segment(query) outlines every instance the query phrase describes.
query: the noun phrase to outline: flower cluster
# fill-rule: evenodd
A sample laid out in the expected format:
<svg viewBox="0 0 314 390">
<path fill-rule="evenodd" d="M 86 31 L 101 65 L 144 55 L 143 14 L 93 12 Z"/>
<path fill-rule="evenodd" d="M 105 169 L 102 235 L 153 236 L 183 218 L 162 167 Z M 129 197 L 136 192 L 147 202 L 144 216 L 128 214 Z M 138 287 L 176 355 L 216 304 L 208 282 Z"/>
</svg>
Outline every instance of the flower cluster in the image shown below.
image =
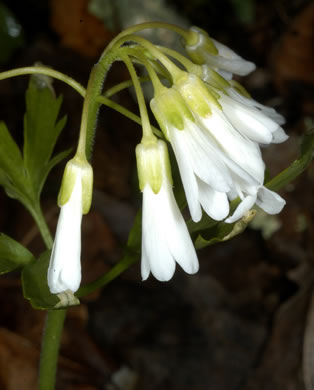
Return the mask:
<svg viewBox="0 0 314 390">
<path fill-rule="evenodd" d="M 194 67 L 197 71 L 193 73 L 177 71 L 170 88 L 160 84 L 155 89 L 155 94 L 150 104 L 152 111 L 162 130 L 165 137 L 171 144 L 177 161 L 192 221 L 199 222 L 203 211 L 215 220 L 233 223 L 245 216 L 255 204 L 269 214 L 279 214 L 286 202 L 277 194 L 264 186 L 264 176 L 265 166 L 261 154 L 260 145 L 283 142 L 288 138 L 281 126 L 285 119 L 273 109 L 260 104 L 253 99 L 240 84 L 232 80 L 233 74 L 245 75 L 254 70 L 256 65 L 246 61 L 225 46 L 210 38 L 204 31 L 193 27 L 190 31 L 191 35 L 191 42 L 187 42 L 185 47 L 188 54 L 199 67 Z M 170 261 L 167 277 L 159 269 L 167 257 L 157 250 L 171 241 L 183 249 L 183 254 L 190 253 L 190 241 L 182 229 L 182 218 L 176 228 L 172 228 L 173 224 L 168 222 L 169 218 L 178 219 L 178 211 L 175 207 L 171 188 L 168 184 L 149 197 L 147 187 L 143 190 L 142 277 L 147 279 L 147 266 L 158 280 L 168 280 L 173 274 L 173 261 Z M 234 212 L 230 216 L 230 201 L 240 197 L 240 201 Z M 185 269 L 187 262 L 186 257 L 182 255 L 172 256 Z M 197 269 L 195 257 L 190 255 L 190 272 Z M 172 230 L 158 228 L 165 223 Z M 138 162 L 139 172 L 146 168 Z M 180 242 L 177 238 L 181 234 Z M 164 198 L 162 203 L 159 198 Z"/>
<path fill-rule="evenodd" d="M 134 56 L 146 66 L 154 86 L 155 92 L 150 107 L 162 131 L 164 139 L 159 139 L 153 134 L 148 118 L 143 96 L 139 98 L 143 127 L 143 141 L 135 148 L 140 189 L 143 193 L 142 228 L 142 257 L 141 267 L 142 279 L 146 280 L 151 272 L 159 281 L 166 281 L 172 278 L 177 262 L 187 273 L 192 274 L 198 271 L 198 259 L 185 222 L 176 202 L 172 189 L 172 180 L 166 140 L 171 144 L 179 169 L 191 217 L 194 222 L 201 221 L 203 211 L 214 220 L 233 223 L 246 216 L 255 204 L 269 214 L 278 214 L 286 203 L 279 195 L 264 186 L 265 165 L 262 156 L 260 146 L 283 142 L 288 138 L 281 126 L 285 119 L 273 109 L 256 102 L 242 86 L 233 79 L 233 74 L 244 76 L 255 69 L 255 65 L 245 60 L 224 45 L 212 39 L 203 30 L 193 27 L 185 35 L 185 49 L 191 61 L 185 58 L 182 64 L 193 64 L 185 71 L 175 65 L 160 48 L 145 44 L 143 49 L 154 48 L 148 53 L 135 48 Z M 68 163 L 64 176 L 59 201 L 61 210 L 48 273 L 48 283 L 52 293 L 59 293 L 68 290 L 74 292 L 78 289 L 81 277 L 80 264 L 80 230 L 82 215 L 90 208 L 92 180 L 92 169 L 85 159 L 76 157 Z M 162 66 L 172 82 L 170 86 L 163 85 L 157 74 Z M 130 60 L 126 59 L 138 96 L 140 85 Z M 238 197 L 237 208 L 231 210 L 230 202 Z"/>
</svg>

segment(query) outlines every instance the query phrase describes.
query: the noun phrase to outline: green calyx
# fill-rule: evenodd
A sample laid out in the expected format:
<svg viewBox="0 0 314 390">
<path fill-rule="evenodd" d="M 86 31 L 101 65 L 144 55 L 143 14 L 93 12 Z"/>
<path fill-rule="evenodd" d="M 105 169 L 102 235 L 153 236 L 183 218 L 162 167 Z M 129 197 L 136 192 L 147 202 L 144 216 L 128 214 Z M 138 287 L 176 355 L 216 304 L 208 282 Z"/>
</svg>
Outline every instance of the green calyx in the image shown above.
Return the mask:
<svg viewBox="0 0 314 390">
<path fill-rule="evenodd" d="M 58 204 L 60 208 L 69 201 L 73 191 L 76 181 L 77 180 L 81 180 L 82 186 L 82 214 L 87 214 L 90 208 L 92 199 L 93 179 L 93 171 L 91 166 L 86 159 L 76 156 L 73 159 L 69 160 L 66 165 L 58 197 Z"/>
<path fill-rule="evenodd" d="M 154 144 L 141 144 L 137 145 L 136 149 L 137 171 L 138 171 L 139 185 L 140 190 L 143 191 L 146 185 L 148 184 L 156 195 L 159 192 L 163 182 L 166 179 L 172 184 L 171 168 L 166 144 L 163 140 L 159 140 Z"/>
<path fill-rule="evenodd" d="M 202 72 L 201 79 L 211 86 L 219 90 L 221 90 L 225 92 L 226 89 L 230 87 L 230 83 L 226 80 L 218 73 L 208 66 L 208 65 L 204 64 L 201 68 L 202 68 Z"/>
<path fill-rule="evenodd" d="M 212 114 L 211 107 L 213 105 L 222 110 L 222 108 L 218 100 L 220 95 L 203 82 L 200 78 L 193 74 L 186 74 L 186 77 L 182 78 L 179 82 L 175 84 L 175 88 L 178 90 L 192 112 L 202 117 L 206 117 Z"/>
<path fill-rule="evenodd" d="M 233 88 L 239 93 L 243 96 L 249 99 L 252 99 L 252 97 L 248 91 L 238 82 L 235 80 L 230 80 L 230 83 Z"/>
<path fill-rule="evenodd" d="M 218 50 L 210 37 L 207 32 L 197 27 L 191 27 L 189 31 L 188 35 L 186 39 L 186 44 L 185 48 L 192 60 L 197 64 L 202 64 L 206 63 L 206 54 L 214 55 L 218 55 Z"/>
<path fill-rule="evenodd" d="M 180 94 L 177 90 L 173 88 L 161 87 L 156 92 L 155 97 L 151 100 L 150 105 L 151 109 L 163 132 L 166 138 L 169 140 L 169 128 L 173 127 L 178 130 L 184 130 L 186 120 L 194 122 L 193 116 L 190 110 L 184 100 Z"/>
</svg>

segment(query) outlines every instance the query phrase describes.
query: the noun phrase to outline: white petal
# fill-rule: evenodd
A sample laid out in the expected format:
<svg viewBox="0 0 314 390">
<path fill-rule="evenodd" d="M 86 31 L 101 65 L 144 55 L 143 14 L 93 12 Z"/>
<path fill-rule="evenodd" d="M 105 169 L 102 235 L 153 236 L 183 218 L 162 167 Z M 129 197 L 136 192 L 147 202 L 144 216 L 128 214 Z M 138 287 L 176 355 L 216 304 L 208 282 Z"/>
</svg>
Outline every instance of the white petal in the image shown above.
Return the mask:
<svg viewBox="0 0 314 390">
<path fill-rule="evenodd" d="M 144 188 L 143 195 L 142 252 L 142 276 L 144 280 L 148 277 L 150 271 L 159 281 L 168 281 L 172 277 L 175 270 L 175 262 L 176 260 L 187 273 L 195 273 L 198 269 L 198 259 L 184 220 L 179 210 L 169 183 L 165 180 L 158 194 L 154 194 L 148 185 Z"/>
<path fill-rule="evenodd" d="M 206 213 L 212 218 L 219 221 L 227 217 L 229 210 L 229 205 L 228 198 L 226 193 L 216 191 L 200 180 L 198 180 L 199 192 L 199 198 L 202 206 Z"/>
<path fill-rule="evenodd" d="M 171 216 L 164 224 L 165 228 L 165 233 L 170 250 L 176 261 L 182 268 L 186 272 L 190 274 L 196 273 L 199 269 L 199 265 L 195 249 L 192 243 L 187 227 L 170 188 L 163 187 L 161 191 L 170 192 L 166 195 L 169 197 L 168 210 L 165 206 L 164 213 L 164 218 Z"/>
<path fill-rule="evenodd" d="M 187 151 L 194 173 L 203 181 L 217 190 L 223 192 L 227 192 L 230 188 L 232 181 L 228 170 L 222 160 L 217 154 L 217 147 L 210 142 L 210 138 L 194 123 L 186 121 L 184 130 L 174 132 L 174 136 L 184 139 Z"/>
<path fill-rule="evenodd" d="M 272 215 L 275 214 L 280 213 L 282 209 L 286 203 L 284 199 L 279 195 L 263 186 L 263 187 L 260 188 L 258 192 L 256 204 L 261 208 L 267 213 Z"/>
<path fill-rule="evenodd" d="M 61 208 L 56 231 L 55 239 L 48 270 L 48 283 L 51 293 L 55 294 L 70 290 L 75 293 L 78 289 L 81 281 L 81 266 L 80 262 L 81 246 L 81 231 L 82 209 L 82 184 L 81 177 L 78 175 L 69 201 L 64 205 Z"/>
<path fill-rule="evenodd" d="M 195 175 L 193 171 L 191 162 L 190 161 L 190 156 L 185 143 L 180 136 L 180 134 L 176 137 L 174 133 L 180 131 L 175 129 L 170 129 L 170 133 L 172 146 L 175 154 L 179 169 L 189 208 L 191 216 L 194 222 L 198 222 L 202 216 L 202 212 L 198 197 L 199 197 L 197 184 Z"/>
<path fill-rule="evenodd" d="M 224 150 L 227 156 L 253 177 L 260 183 L 263 183 L 264 177 L 264 171 L 265 167 L 262 158 L 260 150 L 257 144 L 243 136 L 236 130 L 233 127 L 221 111 L 212 106 L 212 115 L 205 118 L 199 117 L 199 119 L 203 125 L 218 142 L 222 150 Z"/>
<path fill-rule="evenodd" d="M 228 72 L 243 76 L 248 74 L 256 69 L 256 67 L 254 63 L 245 60 L 234 52 L 234 51 L 230 49 L 226 46 L 219 42 L 214 39 L 212 39 L 219 53 L 215 56 L 205 52 L 207 61 L 213 66 Z"/>
<path fill-rule="evenodd" d="M 281 127 L 280 127 L 272 134 L 273 136 L 272 143 L 278 144 L 276 143 L 281 143 L 287 140 L 289 137 Z"/>
<path fill-rule="evenodd" d="M 274 109 L 274 108 L 266 106 L 262 104 L 251 98 L 248 98 L 242 95 L 235 90 L 237 89 L 232 88 L 228 88 L 227 91 L 230 97 L 250 107 L 254 107 L 262 112 L 267 116 L 273 120 L 278 124 L 281 125 L 285 123 L 285 118 Z"/>
<path fill-rule="evenodd" d="M 219 100 L 222 105 L 224 113 L 235 128 L 242 134 L 246 136 L 253 141 L 265 144 L 271 143 L 273 138 L 272 133 L 278 129 L 279 127 L 277 123 L 256 109 L 244 105 L 234 100 L 223 94 Z"/>
<path fill-rule="evenodd" d="M 142 279 L 145 280 L 148 276 L 150 271 L 159 281 L 167 281 L 173 276 L 175 269 L 175 262 L 168 247 L 162 228 L 162 222 L 163 216 L 161 215 L 164 204 L 164 199 L 159 196 L 160 192 L 156 195 L 147 184 L 143 191 L 143 205 L 142 228 Z"/>
<path fill-rule="evenodd" d="M 249 195 L 245 197 L 238 206 L 233 215 L 229 217 L 224 221 L 227 223 L 231 223 L 235 222 L 241 218 L 243 217 L 243 215 L 253 207 L 256 201 L 256 196 L 250 195 Z"/>
<path fill-rule="evenodd" d="M 227 72 L 218 68 L 214 68 L 215 71 L 221 75 L 224 79 L 228 81 L 232 79 L 233 75 L 231 72 Z"/>
</svg>

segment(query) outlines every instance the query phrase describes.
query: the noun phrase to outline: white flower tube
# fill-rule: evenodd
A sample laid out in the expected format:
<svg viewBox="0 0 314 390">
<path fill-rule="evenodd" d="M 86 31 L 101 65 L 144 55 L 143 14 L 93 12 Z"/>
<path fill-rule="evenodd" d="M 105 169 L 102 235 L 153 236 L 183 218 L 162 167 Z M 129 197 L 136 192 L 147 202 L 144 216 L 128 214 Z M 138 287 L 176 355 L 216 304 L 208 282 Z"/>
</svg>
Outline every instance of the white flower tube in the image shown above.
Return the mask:
<svg viewBox="0 0 314 390">
<path fill-rule="evenodd" d="M 164 141 L 159 140 L 154 144 L 147 145 L 139 144 L 136 149 L 137 163 L 140 187 L 143 193 L 142 228 L 142 250 L 141 269 L 142 279 L 146 280 L 151 272 L 158 281 L 167 281 L 171 279 L 174 273 L 176 261 L 182 267 L 184 271 L 190 274 L 197 273 L 199 266 L 197 256 L 184 220 L 181 214 L 174 197 L 172 189 L 170 167 L 166 145 Z"/>
<path fill-rule="evenodd" d="M 47 277 L 50 291 L 55 295 L 70 289 L 73 293 L 78 290 L 81 280 L 81 265 L 80 261 L 81 249 L 81 227 L 82 215 L 87 213 L 89 209 L 91 201 L 92 181 L 92 169 L 87 161 L 79 161 L 75 159 L 68 161 L 65 171 L 59 196 L 59 201 L 61 208 L 57 226 L 55 238 L 50 260 Z"/>
</svg>

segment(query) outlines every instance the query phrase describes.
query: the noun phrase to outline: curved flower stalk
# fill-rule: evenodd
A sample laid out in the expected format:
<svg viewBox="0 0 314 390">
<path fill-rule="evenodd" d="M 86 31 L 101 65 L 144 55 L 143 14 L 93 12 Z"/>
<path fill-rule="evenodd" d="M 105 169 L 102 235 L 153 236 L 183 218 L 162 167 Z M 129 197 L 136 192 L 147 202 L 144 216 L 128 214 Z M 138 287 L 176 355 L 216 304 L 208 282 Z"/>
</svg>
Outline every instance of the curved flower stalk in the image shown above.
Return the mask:
<svg viewBox="0 0 314 390">
<path fill-rule="evenodd" d="M 69 290 L 76 292 L 80 286 L 81 278 L 81 266 L 80 262 L 81 248 L 81 227 L 82 215 L 87 213 L 90 207 L 91 201 L 93 174 L 90 164 L 86 161 L 82 161 L 76 157 L 68 162 L 66 166 L 58 201 L 60 208 L 61 208 L 56 231 L 55 239 L 51 255 L 48 271 L 48 285 L 51 293 L 56 294 Z"/>
<path fill-rule="evenodd" d="M 244 76 L 255 70 L 255 64 L 245 60 L 228 47 L 211 38 L 205 31 L 197 27 L 191 27 L 189 31 L 190 33 L 190 39 L 186 42 L 185 49 L 193 61 L 198 64 L 206 64 L 214 69 L 226 79 L 228 80 L 232 79 L 233 74 Z"/>
<path fill-rule="evenodd" d="M 182 267 L 184 271 L 190 274 L 197 273 L 199 266 L 197 256 L 184 220 L 181 214 L 174 197 L 172 189 L 172 180 L 170 170 L 170 166 L 166 143 L 163 141 L 159 140 L 149 144 L 139 144 L 136 148 L 137 165 L 140 185 L 140 188 L 143 193 L 142 228 L 142 250 L 141 269 L 142 279 L 146 280 L 151 272 L 158 281 L 167 281 L 171 279 L 174 273 L 176 261 Z"/>
</svg>

